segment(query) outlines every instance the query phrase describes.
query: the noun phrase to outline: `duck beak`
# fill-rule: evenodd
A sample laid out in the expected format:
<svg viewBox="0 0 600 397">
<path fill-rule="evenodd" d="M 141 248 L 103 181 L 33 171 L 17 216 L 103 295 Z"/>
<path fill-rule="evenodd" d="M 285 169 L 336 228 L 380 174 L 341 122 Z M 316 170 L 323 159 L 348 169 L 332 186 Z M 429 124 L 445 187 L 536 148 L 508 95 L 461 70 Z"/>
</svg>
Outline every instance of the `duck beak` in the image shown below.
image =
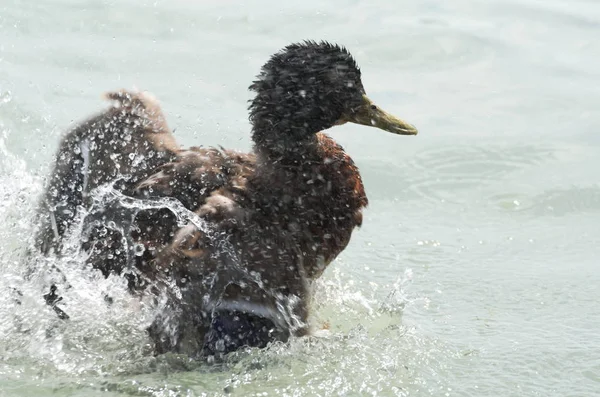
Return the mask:
<svg viewBox="0 0 600 397">
<path fill-rule="evenodd" d="M 413 125 L 386 112 L 377 106 L 365 95 L 363 95 L 363 102 L 360 107 L 356 109 L 354 113 L 348 117 L 347 121 L 363 125 L 375 127 L 388 132 L 401 135 L 415 135 L 419 132 Z"/>
</svg>

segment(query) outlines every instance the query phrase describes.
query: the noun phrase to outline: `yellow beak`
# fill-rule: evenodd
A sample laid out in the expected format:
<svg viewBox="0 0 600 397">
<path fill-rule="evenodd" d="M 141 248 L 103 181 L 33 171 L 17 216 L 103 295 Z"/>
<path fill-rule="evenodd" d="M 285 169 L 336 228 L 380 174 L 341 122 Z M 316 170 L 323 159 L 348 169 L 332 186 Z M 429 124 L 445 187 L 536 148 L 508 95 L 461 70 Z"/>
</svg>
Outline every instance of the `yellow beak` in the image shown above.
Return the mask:
<svg viewBox="0 0 600 397">
<path fill-rule="evenodd" d="M 413 125 L 386 112 L 375 105 L 373 103 L 366 95 L 363 95 L 363 102 L 359 108 L 355 112 L 347 118 L 347 121 L 358 124 L 375 127 L 395 134 L 404 135 L 415 135 L 419 132 Z"/>
</svg>

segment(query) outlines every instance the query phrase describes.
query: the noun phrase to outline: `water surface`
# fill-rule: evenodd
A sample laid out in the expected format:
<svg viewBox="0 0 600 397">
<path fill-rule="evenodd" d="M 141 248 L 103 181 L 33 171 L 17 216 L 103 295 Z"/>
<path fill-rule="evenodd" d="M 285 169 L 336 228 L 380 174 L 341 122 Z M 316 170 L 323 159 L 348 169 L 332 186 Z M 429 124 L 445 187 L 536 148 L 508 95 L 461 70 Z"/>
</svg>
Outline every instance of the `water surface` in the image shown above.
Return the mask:
<svg viewBox="0 0 600 397">
<path fill-rule="evenodd" d="M 0 7 L 0 213 L 1 289 L 6 292 L 0 306 L 0 395 L 119 396 L 271 395 L 494 396 L 596 396 L 600 387 L 600 324 L 598 259 L 600 255 L 600 134 L 600 4 L 595 1 L 476 0 L 439 1 L 309 1 L 287 4 L 276 1 L 89 1 L 81 4 L 66 0 L 27 1 L 5 0 Z M 182 146 L 204 144 L 250 150 L 246 87 L 270 54 L 291 42 L 306 39 L 325 39 L 346 45 L 358 60 L 367 92 L 379 105 L 416 125 L 422 133 L 414 138 L 393 136 L 377 130 L 347 125 L 330 130 L 360 167 L 370 200 L 363 226 L 317 287 L 315 321 L 330 324 L 330 333 L 259 351 L 242 352 L 219 369 L 171 355 L 155 358 L 148 354 L 144 329 L 153 313 L 128 296 L 122 280 L 89 275 L 75 258 L 58 263 L 77 287 L 67 296 L 72 322 L 60 324 L 41 300 L 44 275 L 23 281 L 24 251 L 31 238 L 33 212 L 60 135 L 76 122 L 105 106 L 99 98 L 105 90 L 137 87 L 152 91 L 160 100 Z M 107 308 L 102 294 L 109 291 L 116 304 Z M 21 288 L 23 296 L 14 297 L 13 286 Z"/>
</svg>

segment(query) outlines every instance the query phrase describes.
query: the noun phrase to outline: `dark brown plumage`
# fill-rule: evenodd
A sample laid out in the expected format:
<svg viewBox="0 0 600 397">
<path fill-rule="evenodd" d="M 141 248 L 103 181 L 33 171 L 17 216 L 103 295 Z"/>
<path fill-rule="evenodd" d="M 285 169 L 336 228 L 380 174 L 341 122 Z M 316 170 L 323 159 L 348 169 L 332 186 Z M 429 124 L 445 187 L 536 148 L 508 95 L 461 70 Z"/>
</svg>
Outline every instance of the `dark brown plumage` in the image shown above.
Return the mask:
<svg viewBox="0 0 600 397">
<path fill-rule="evenodd" d="M 105 274 L 116 272 L 128 277 L 132 291 L 163 291 L 169 296 L 167 307 L 148 330 L 158 352 L 175 351 L 208 355 L 226 353 L 244 345 L 263 346 L 274 340 L 286 340 L 292 335 L 304 335 L 309 331 L 308 318 L 312 283 L 349 242 L 353 229 L 362 224 L 362 210 L 368 203 L 358 169 L 342 147 L 320 130 L 350 121 L 376 127 L 398 134 L 416 135 L 414 127 L 380 110 L 366 98 L 357 65 L 346 49 L 327 43 L 306 42 L 289 46 L 270 59 L 251 88 L 257 94 L 250 107 L 255 152 L 247 154 L 216 148 L 178 149 L 157 103 L 147 95 L 123 91 L 107 95 L 115 103 L 112 108 L 72 130 L 61 143 L 54 171 L 40 209 L 42 223 L 36 241 L 42 252 L 59 251 L 63 237 L 72 225 L 78 205 L 90 208 L 94 188 L 112 181 L 118 194 L 160 204 L 162 199 L 175 200 L 192 213 L 183 225 L 171 208 L 158 204 L 136 209 L 118 202 L 92 209 L 84 221 L 83 247 L 89 254 L 90 263 Z"/>
</svg>

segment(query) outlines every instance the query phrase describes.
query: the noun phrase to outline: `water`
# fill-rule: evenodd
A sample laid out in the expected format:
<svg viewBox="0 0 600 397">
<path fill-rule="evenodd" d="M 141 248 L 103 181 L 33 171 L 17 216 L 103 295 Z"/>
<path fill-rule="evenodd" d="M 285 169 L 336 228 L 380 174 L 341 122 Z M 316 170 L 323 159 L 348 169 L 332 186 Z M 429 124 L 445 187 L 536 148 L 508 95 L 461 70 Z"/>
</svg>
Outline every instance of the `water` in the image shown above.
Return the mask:
<svg viewBox="0 0 600 397">
<path fill-rule="evenodd" d="M 253 395 L 544 396 L 596 396 L 600 387 L 599 285 L 600 159 L 600 43 L 600 5 L 595 1 L 485 1 L 309 1 L 287 4 L 276 1 L 93 1 L 77 4 L 67 0 L 30 1 L 4 0 L 0 6 L 0 211 L 0 260 L 4 298 L 0 304 L 0 395 L 143 396 Z M 363 225 L 339 259 L 327 271 L 317 290 L 315 321 L 330 324 L 329 332 L 260 351 L 241 352 L 217 369 L 171 355 L 155 358 L 148 354 L 145 328 L 153 314 L 149 306 L 130 298 L 120 278 L 103 279 L 81 268 L 75 257 L 59 263 L 77 287 L 67 295 L 72 322 L 60 323 L 41 301 L 44 275 L 23 281 L 24 251 L 31 237 L 33 210 L 60 134 L 73 123 L 102 108 L 99 95 L 108 89 L 138 87 L 152 91 L 161 101 L 181 145 L 203 144 L 250 149 L 246 114 L 247 86 L 269 54 L 289 43 L 307 38 L 325 39 L 346 45 L 361 64 L 366 91 L 379 105 L 417 125 L 422 133 L 416 138 L 392 136 L 373 129 L 348 125 L 330 131 L 359 164 L 371 203 Z M 103 303 L 106 291 L 116 300 L 112 307 Z M 20 286 L 23 296 L 15 296 L 10 286 Z"/>
</svg>

